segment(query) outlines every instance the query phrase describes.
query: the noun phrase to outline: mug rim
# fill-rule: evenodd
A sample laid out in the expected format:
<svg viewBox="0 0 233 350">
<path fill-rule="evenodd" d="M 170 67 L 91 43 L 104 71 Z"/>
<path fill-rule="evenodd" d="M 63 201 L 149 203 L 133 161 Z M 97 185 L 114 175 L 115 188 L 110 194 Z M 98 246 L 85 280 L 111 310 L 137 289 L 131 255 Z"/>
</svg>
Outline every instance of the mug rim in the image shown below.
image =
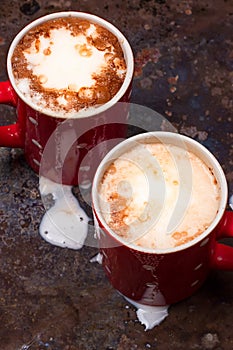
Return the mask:
<svg viewBox="0 0 233 350">
<path fill-rule="evenodd" d="M 119 246 L 123 245 L 135 251 L 138 251 L 144 253 L 166 255 L 164 254 L 173 253 L 187 249 L 197 244 L 207 238 L 207 236 L 211 234 L 220 221 L 226 209 L 228 193 L 228 188 L 226 178 L 222 168 L 220 164 L 216 158 L 207 148 L 197 141 L 187 136 L 175 132 L 165 131 L 153 131 L 139 134 L 131 137 L 121 142 L 108 152 L 106 156 L 103 158 L 98 167 L 93 180 L 92 191 L 92 203 L 94 214 L 103 227 L 108 233 L 109 235 L 113 237 L 116 242 L 119 242 Z M 207 165 L 203 157 L 208 159 L 211 164 L 214 174 L 218 179 L 221 197 L 220 199 L 218 211 L 214 219 L 205 231 L 195 238 L 188 242 L 175 247 L 163 249 L 142 247 L 124 240 L 111 229 L 105 221 L 99 207 L 98 194 L 98 185 L 105 171 L 109 165 L 109 161 L 115 159 L 129 150 L 129 146 L 139 141 L 144 142 L 154 137 L 155 137 L 160 141 L 165 139 L 173 141 L 179 137 L 181 141 L 189 149 L 189 145 L 190 147 L 200 151 L 203 156 L 201 158 L 199 154 L 195 154 Z M 170 144 L 175 145 L 172 142 Z"/>
<path fill-rule="evenodd" d="M 126 38 L 120 30 L 114 25 L 103 18 L 90 13 L 78 11 L 62 11 L 58 12 L 55 12 L 38 18 L 23 27 L 14 38 L 9 48 L 7 58 L 7 70 L 10 82 L 19 97 L 29 106 L 36 111 L 55 118 L 68 119 L 88 118 L 104 112 L 115 105 L 124 95 L 132 82 L 134 71 L 134 58 L 131 46 Z M 127 67 L 124 81 L 117 93 L 108 101 L 106 103 L 94 108 L 76 112 L 70 117 L 60 115 L 56 115 L 57 112 L 51 113 L 38 106 L 32 102 L 27 100 L 25 96 L 18 88 L 15 82 L 15 79 L 13 74 L 11 60 L 15 47 L 27 32 L 38 25 L 44 22 L 61 17 L 75 17 L 88 20 L 100 25 L 108 30 L 116 36 L 122 48 Z"/>
</svg>

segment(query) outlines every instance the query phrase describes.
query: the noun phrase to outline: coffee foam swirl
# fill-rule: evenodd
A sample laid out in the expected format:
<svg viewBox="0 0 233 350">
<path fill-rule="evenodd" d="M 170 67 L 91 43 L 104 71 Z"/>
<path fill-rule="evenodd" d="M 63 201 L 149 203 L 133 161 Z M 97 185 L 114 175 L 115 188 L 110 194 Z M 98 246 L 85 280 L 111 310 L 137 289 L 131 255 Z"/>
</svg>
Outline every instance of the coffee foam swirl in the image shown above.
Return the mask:
<svg viewBox="0 0 233 350">
<path fill-rule="evenodd" d="M 126 71 L 126 66 L 122 50 L 116 37 L 106 29 L 96 24 L 75 18 L 58 18 L 44 23 L 28 32 L 16 47 L 12 57 L 12 64 L 13 72 L 18 88 L 25 96 L 42 109 L 46 109 L 50 113 L 72 114 L 86 108 L 96 107 L 110 100 L 119 90 L 124 80 Z"/>
<path fill-rule="evenodd" d="M 98 191 L 100 195 L 100 206 L 102 214 L 109 227 L 125 240 L 138 246 L 155 249 L 169 249 L 186 243 L 194 239 L 204 232 L 215 218 L 219 208 L 219 186 L 213 174 L 203 161 L 193 154 L 175 146 L 170 147 L 162 144 L 143 144 L 137 146 L 114 161 L 105 172 Z M 178 212 L 183 203 L 179 202 L 184 200 L 186 195 L 187 200 L 186 207 L 181 217 L 171 223 L 173 214 Z"/>
</svg>

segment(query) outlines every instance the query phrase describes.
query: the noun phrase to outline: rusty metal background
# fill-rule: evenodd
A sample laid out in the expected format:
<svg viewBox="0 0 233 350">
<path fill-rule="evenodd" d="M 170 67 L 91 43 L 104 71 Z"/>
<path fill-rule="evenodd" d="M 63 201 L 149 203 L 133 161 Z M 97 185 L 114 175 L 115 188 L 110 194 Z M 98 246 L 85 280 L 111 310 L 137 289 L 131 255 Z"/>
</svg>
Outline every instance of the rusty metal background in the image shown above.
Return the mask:
<svg viewBox="0 0 233 350">
<path fill-rule="evenodd" d="M 26 164 L 22 151 L 8 148 L 0 148 L 0 350 L 136 350 L 151 349 L 166 350 L 207 349 L 224 350 L 233 349 L 232 321 L 233 305 L 233 272 L 213 272 L 202 288 L 190 298 L 170 307 L 168 318 L 159 326 L 146 333 L 137 319 L 135 309 L 113 290 L 106 279 L 100 265 L 89 262 L 96 253 L 94 248 L 85 247 L 79 251 L 57 248 L 43 241 L 38 232 L 38 227 L 44 211 L 38 188 L 38 178 Z M 11 41 L 20 29 L 35 18 L 55 11 L 76 10 L 94 13 L 112 22 L 126 35 L 134 51 L 136 68 L 133 85 L 132 102 L 149 107 L 160 113 L 181 133 L 192 137 L 205 145 L 218 159 L 225 171 L 229 186 L 229 194 L 233 193 L 232 141 L 233 137 L 232 111 L 233 105 L 233 0 L 111 0 L 107 1 L 37 0 L 0 0 L 0 81 L 6 80 L 6 54 Z M 11 107 L 0 105 L 0 125 L 14 121 L 14 111 Z"/>
</svg>

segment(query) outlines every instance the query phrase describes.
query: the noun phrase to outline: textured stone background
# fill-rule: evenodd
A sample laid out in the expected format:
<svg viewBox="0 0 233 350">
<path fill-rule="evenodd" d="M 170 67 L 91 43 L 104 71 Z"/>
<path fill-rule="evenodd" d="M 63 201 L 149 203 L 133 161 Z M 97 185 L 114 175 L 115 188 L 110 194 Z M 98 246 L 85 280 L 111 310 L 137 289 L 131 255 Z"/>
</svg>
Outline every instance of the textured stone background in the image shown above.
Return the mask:
<svg viewBox="0 0 233 350">
<path fill-rule="evenodd" d="M 204 349 L 233 349 L 232 322 L 233 300 L 233 272 L 212 272 L 205 284 L 194 296 L 171 307 L 168 318 L 159 326 L 145 333 L 143 326 L 138 322 L 134 308 L 125 302 L 111 287 L 105 277 L 100 265 L 88 262 L 97 253 L 94 248 L 85 247 L 78 252 L 51 246 L 42 240 L 38 232 L 38 226 L 45 210 L 38 189 L 38 177 L 26 164 L 22 151 L 1 147 L 0 155 L 0 350 L 113 350 L 154 349 L 163 350 Z M 233 193 L 232 143 L 233 133 L 232 123 L 233 49 L 232 29 L 233 23 L 233 2 L 225 0 L 150 0 L 115 0 L 108 1 L 34 0 L 30 1 L 0 0 L 0 80 L 6 80 L 6 54 L 11 41 L 19 30 L 30 21 L 45 14 L 57 11 L 74 10 L 90 12 L 105 18 L 117 26 L 127 37 L 134 51 L 136 65 L 133 86 L 132 102 L 148 107 L 162 114 L 180 133 L 190 136 L 202 143 L 214 153 L 225 171 L 229 186 L 229 192 Z M 14 121 L 14 111 L 11 107 L 0 105 L 0 125 Z"/>
</svg>

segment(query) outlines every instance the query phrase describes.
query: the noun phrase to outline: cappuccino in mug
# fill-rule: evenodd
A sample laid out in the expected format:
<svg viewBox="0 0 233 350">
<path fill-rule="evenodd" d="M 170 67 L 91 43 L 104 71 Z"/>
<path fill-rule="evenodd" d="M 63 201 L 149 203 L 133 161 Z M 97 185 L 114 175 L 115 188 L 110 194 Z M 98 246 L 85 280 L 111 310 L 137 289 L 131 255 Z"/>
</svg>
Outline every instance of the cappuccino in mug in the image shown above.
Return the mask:
<svg viewBox="0 0 233 350">
<path fill-rule="evenodd" d="M 180 246 L 195 239 L 207 229 L 215 218 L 219 209 L 220 195 L 220 187 L 212 171 L 197 155 L 178 146 L 156 142 L 149 143 L 141 141 L 124 153 L 119 155 L 116 159 L 112 159 L 108 165 L 98 186 L 99 205 L 102 216 L 110 229 L 127 242 L 139 247 L 165 250 Z"/>
<path fill-rule="evenodd" d="M 49 20 L 30 29 L 15 47 L 11 60 L 13 74 L 17 88 L 38 110 L 50 115 L 64 118 L 78 116 L 80 111 L 91 109 L 106 103 L 113 98 L 122 86 L 126 73 L 126 64 L 121 46 L 116 36 L 107 29 L 98 24 L 85 19 L 69 16 Z"/>
</svg>

